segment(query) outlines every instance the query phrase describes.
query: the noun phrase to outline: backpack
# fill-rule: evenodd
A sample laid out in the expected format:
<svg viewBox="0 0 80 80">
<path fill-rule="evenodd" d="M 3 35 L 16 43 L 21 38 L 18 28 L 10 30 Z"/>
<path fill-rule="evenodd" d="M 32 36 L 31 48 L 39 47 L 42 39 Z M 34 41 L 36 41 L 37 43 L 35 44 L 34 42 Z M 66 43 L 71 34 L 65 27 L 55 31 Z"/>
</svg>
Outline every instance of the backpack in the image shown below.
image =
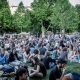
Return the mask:
<svg viewBox="0 0 80 80">
<path fill-rule="evenodd" d="M 4 73 L 10 73 L 15 71 L 13 66 L 7 65 L 8 66 L 4 66 L 2 69 Z"/>
<path fill-rule="evenodd" d="M 73 78 L 75 80 L 80 80 L 80 74 L 74 72 L 73 74 L 72 72 Z"/>
</svg>

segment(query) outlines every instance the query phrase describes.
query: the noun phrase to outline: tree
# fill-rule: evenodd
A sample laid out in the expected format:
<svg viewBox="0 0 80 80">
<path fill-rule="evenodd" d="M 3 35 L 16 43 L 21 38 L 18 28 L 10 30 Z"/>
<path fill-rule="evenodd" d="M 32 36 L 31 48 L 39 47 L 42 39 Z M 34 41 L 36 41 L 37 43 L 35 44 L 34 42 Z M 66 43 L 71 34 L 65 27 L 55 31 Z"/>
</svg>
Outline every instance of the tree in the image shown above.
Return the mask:
<svg viewBox="0 0 80 80">
<path fill-rule="evenodd" d="M 10 30 L 11 29 L 10 25 L 11 23 L 10 18 L 11 20 L 11 14 L 8 2 L 6 1 L 8 0 L 0 0 L 0 22 L 1 30 L 0 28 L 2 34 L 2 30 L 4 32 L 5 31 L 6 32 Z"/>
<path fill-rule="evenodd" d="M 25 10 L 22 0 L 19 4 L 17 9 L 14 15 L 13 16 L 13 24 L 15 28 L 18 32 L 22 32 L 23 30 L 23 26 L 24 28 L 23 23 L 24 25 L 23 20 L 23 19 L 25 12 Z"/>
<path fill-rule="evenodd" d="M 23 24 L 24 22 L 23 27 L 24 25 L 24 31 L 28 31 L 27 32 L 31 30 L 32 30 L 32 28 L 30 18 L 31 11 L 28 10 L 28 8 L 25 12 L 23 19 Z"/>
<path fill-rule="evenodd" d="M 31 21 L 34 26 L 35 26 L 34 29 L 36 29 L 38 25 L 38 29 L 42 28 L 41 27 L 41 26 L 47 29 L 47 30 L 51 30 L 55 32 L 58 30 L 61 31 L 63 29 L 66 31 L 72 31 L 77 30 L 77 13 L 75 7 L 74 7 L 70 4 L 68 0 L 34 0 L 34 2 L 32 4 L 32 8 L 33 8 L 31 17 Z"/>
<path fill-rule="evenodd" d="M 72 31 L 76 29 L 77 29 L 77 14 L 75 8 L 70 4 L 68 0 L 57 0 L 55 6 L 53 8 L 53 12 L 51 16 L 48 18 L 51 20 L 51 24 L 55 27 L 52 29 L 56 30 L 54 29 L 59 30 L 61 31 L 63 29 L 65 29 L 67 32 L 67 30 Z"/>
<path fill-rule="evenodd" d="M 78 20 L 78 30 L 80 33 L 80 5 L 76 5 L 77 14 Z"/>
<path fill-rule="evenodd" d="M 31 4 L 33 11 L 32 9 L 32 13 L 31 20 L 33 25 L 34 23 L 34 28 L 37 29 L 38 27 L 39 31 L 41 29 L 47 28 L 46 29 L 48 28 L 50 24 L 50 20 L 47 18 L 52 14 L 52 10 L 50 8 L 54 6 L 55 2 L 55 0 L 33 0 L 35 1 Z M 44 33 L 44 30 L 42 30 L 42 33 Z M 35 22 L 36 22 L 36 23 L 35 24 Z"/>
<path fill-rule="evenodd" d="M 70 4 L 68 0 L 34 0 L 32 4 L 31 5 L 32 9 L 31 11 L 27 9 L 24 6 L 22 2 L 20 2 L 16 11 L 15 14 L 11 15 L 11 14 L 8 2 L 6 1 L 8 0 L 0 0 L 0 28 L 1 26 L 0 32 L 3 31 L 7 31 L 5 32 L 11 31 L 15 32 L 30 31 L 34 33 L 41 33 L 41 30 L 43 34 L 48 30 L 53 30 L 51 31 L 56 32 L 57 30 L 61 31 L 63 29 L 66 31 L 71 31 L 69 32 L 73 31 L 78 30 L 76 29 L 80 30 L 79 27 L 80 29 L 80 5 L 77 5 L 76 8 Z"/>
</svg>

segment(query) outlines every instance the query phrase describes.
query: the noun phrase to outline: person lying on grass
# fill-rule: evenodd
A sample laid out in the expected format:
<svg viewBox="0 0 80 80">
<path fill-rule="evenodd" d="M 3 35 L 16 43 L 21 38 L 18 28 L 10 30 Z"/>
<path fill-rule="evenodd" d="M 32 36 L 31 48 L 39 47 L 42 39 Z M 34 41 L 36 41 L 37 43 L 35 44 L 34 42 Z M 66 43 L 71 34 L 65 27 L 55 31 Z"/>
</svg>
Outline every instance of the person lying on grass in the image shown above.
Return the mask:
<svg viewBox="0 0 80 80">
<path fill-rule="evenodd" d="M 41 78 L 46 76 L 46 69 L 44 65 L 38 58 L 39 57 L 33 57 L 32 62 L 33 60 L 34 68 L 33 69 L 29 69 L 29 76 L 32 77 L 41 77 Z"/>
</svg>

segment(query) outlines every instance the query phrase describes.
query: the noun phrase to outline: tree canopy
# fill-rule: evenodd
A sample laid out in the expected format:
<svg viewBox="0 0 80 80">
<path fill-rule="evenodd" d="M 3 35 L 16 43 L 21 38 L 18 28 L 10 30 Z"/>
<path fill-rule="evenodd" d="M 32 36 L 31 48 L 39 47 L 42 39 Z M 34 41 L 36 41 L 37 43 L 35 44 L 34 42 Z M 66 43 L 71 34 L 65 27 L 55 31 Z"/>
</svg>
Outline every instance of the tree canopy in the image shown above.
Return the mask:
<svg viewBox="0 0 80 80">
<path fill-rule="evenodd" d="M 61 31 L 63 29 L 67 32 L 71 32 L 76 30 L 80 31 L 80 5 L 76 5 L 76 7 L 72 6 L 68 0 L 34 0 L 31 5 L 32 10 L 28 10 L 27 7 L 24 6 L 22 0 L 19 4 L 17 9 L 13 15 L 11 14 L 9 5 L 7 1 L 8 0 L 0 0 L 0 29 L 1 27 L 0 31 L 1 33 L 4 32 L 20 32 L 24 31 L 28 32 L 29 31 L 35 33 L 41 33 L 42 28 L 44 30 L 42 31 L 47 31 L 47 30 L 55 32 L 57 31 Z"/>
<path fill-rule="evenodd" d="M 12 28 L 10 27 L 11 21 L 11 14 L 8 2 L 6 1 L 8 0 L 0 0 L 0 29 L 1 27 L 0 31 L 2 34 L 5 30 L 6 33 L 8 29 L 9 30 Z"/>
<path fill-rule="evenodd" d="M 77 14 L 78 22 L 77 20 L 78 24 L 78 31 L 80 31 L 80 5 L 76 5 Z"/>
</svg>

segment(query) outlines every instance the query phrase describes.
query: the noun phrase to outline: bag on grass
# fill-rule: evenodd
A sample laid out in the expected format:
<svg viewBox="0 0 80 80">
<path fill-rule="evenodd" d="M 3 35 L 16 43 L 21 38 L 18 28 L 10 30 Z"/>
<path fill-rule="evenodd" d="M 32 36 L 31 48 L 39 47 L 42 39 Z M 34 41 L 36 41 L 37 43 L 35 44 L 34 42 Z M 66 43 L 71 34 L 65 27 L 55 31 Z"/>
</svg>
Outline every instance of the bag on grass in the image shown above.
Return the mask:
<svg viewBox="0 0 80 80">
<path fill-rule="evenodd" d="M 13 66 L 7 65 L 9 66 L 4 66 L 2 69 L 4 73 L 10 73 L 15 71 Z"/>
<path fill-rule="evenodd" d="M 76 73 L 72 73 L 74 80 L 80 80 L 80 74 Z"/>
</svg>

